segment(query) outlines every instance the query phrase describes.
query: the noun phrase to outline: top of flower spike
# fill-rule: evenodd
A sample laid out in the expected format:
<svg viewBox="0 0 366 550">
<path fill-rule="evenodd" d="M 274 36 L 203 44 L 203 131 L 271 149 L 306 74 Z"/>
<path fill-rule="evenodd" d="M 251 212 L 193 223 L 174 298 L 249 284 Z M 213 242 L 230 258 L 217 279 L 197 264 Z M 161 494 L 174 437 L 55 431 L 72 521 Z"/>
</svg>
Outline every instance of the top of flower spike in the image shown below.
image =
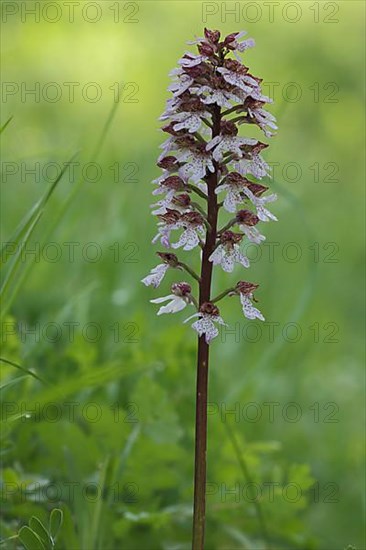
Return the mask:
<svg viewBox="0 0 366 550">
<path fill-rule="evenodd" d="M 247 34 L 245 31 L 235 32 L 228 35 L 220 42 L 221 34 L 219 30 L 212 30 L 205 28 L 204 31 L 204 36 L 193 41 L 187 42 L 190 44 L 198 44 L 199 53 L 203 56 L 210 57 L 215 54 L 226 49 L 232 51 L 236 50 L 241 51 L 254 46 L 254 39 L 248 39 L 241 41 L 239 40 Z"/>
</svg>

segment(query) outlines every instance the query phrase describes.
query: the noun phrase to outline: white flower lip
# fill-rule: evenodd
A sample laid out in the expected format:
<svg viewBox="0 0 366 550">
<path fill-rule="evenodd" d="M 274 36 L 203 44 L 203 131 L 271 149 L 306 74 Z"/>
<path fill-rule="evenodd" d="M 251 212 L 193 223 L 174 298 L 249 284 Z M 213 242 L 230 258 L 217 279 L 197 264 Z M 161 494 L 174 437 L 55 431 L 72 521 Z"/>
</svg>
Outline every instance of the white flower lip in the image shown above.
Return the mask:
<svg viewBox="0 0 366 550">
<path fill-rule="evenodd" d="M 192 328 L 197 332 L 199 336 L 205 335 L 205 340 L 208 345 L 214 338 L 218 336 L 219 331 L 215 324 L 216 323 L 220 325 L 227 326 L 227 325 L 219 315 L 213 315 L 205 314 L 198 312 L 185 320 L 184 323 L 189 322 L 192 318 L 199 317 L 199 319 L 192 324 Z"/>
<path fill-rule="evenodd" d="M 175 313 L 180 311 L 184 309 L 188 305 L 189 301 L 185 298 L 172 294 L 159 298 L 150 300 L 151 303 L 155 303 L 157 304 L 165 302 L 169 300 L 171 301 L 166 305 L 161 307 L 157 313 L 159 315 L 166 313 Z"/>
</svg>

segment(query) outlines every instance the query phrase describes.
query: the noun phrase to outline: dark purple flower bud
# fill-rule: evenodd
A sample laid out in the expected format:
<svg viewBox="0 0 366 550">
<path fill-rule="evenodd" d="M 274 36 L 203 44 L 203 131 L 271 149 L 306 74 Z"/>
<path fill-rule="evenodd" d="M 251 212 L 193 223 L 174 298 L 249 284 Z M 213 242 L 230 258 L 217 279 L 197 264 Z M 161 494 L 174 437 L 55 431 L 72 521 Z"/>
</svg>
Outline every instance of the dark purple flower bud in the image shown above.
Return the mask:
<svg viewBox="0 0 366 550">
<path fill-rule="evenodd" d="M 168 133 L 171 135 L 176 136 L 180 136 L 184 137 L 187 132 L 186 130 L 180 130 L 178 131 L 174 130 L 174 126 L 175 124 L 176 123 L 172 122 L 170 124 L 165 126 L 161 128 L 163 132 Z"/>
<path fill-rule="evenodd" d="M 225 59 L 224 62 L 224 67 L 229 70 L 237 73 L 243 75 L 248 73 L 248 68 L 237 61 L 232 59 Z"/>
<path fill-rule="evenodd" d="M 250 181 L 239 173 L 237 172 L 232 172 L 227 175 L 225 179 L 225 183 L 235 185 L 246 185 L 252 182 L 250 182 Z"/>
<path fill-rule="evenodd" d="M 191 293 L 191 287 L 188 283 L 184 282 L 179 282 L 181 283 L 175 283 L 171 286 L 171 290 L 174 295 L 184 297 L 189 296 Z"/>
<path fill-rule="evenodd" d="M 248 210 L 239 210 L 236 215 L 236 219 L 238 223 L 243 223 L 248 226 L 254 226 L 258 224 L 259 222 L 259 218 L 252 211 Z"/>
<path fill-rule="evenodd" d="M 229 230 L 225 231 L 224 231 L 220 237 L 220 240 L 221 244 L 228 245 L 232 247 L 235 244 L 240 243 L 243 237 L 242 235 L 233 232 Z"/>
<path fill-rule="evenodd" d="M 243 152 L 253 156 L 260 154 L 261 151 L 268 147 L 268 144 L 265 144 L 261 142 L 259 142 L 254 145 L 244 145 L 240 146 L 240 148 Z"/>
<path fill-rule="evenodd" d="M 244 108 L 247 109 L 256 110 L 254 109 L 262 108 L 265 104 L 265 102 L 264 101 L 260 101 L 249 96 L 245 99 L 244 104 Z"/>
<path fill-rule="evenodd" d="M 178 169 L 179 165 L 179 163 L 175 156 L 168 156 L 166 157 L 165 157 L 159 161 L 158 160 L 157 166 L 161 168 L 169 171 L 173 171 Z"/>
<path fill-rule="evenodd" d="M 261 153 L 261 151 L 265 149 L 270 145 L 258 141 L 258 142 L 256 145 L 252 146 L 252 151 L 251 151 L 253 155 L 257 155 L 257 154 Z"/>
<path fill-rule="evenodd" d="M 185 182 L 178 176 L 169 176 L 169 177 L 162 181 L 160 185 L 166 187 L 170 189 L 173 189 L 177 191 L 185 189 Z"/>
<path fill-rule="evenodd" d="M 198 112 L 202 111 L 207 110 L 207 106 L 196 96 L 192 96 L 187 99 L 188 100 L 183 100 L 180 104 L 178 110 L 180 112 L 188 111 L 189 112 Z"/>
<path fill-rule="evenodd" d="M 190 205 L 191 201 L 190 196 L 187 194 L 181 194 L 174 197 L 173 196 L 172 202 L 176 205 L 180 207 L 186 208 Z"/>
<path fill-rule="evenodd" d="M 158 218 L 163 222 L 168 225 L 177 223 L 180 219 L 181 218 L 181 214 L 179 211 L 172 209 L 167 208 L 167 212 L 163 214 L 158 214 Z"/>
<path fill-rule="evenodd" d="M 199 145 L 198 144 L 198 143 L 193 136 L 187 134 L 176 139 L 175 142 L 179 147 L 186 148 L 193 148 Z"/>
<path fill-rule="evenodd" d="M 179 262 L 177 257 L 175 254 L 171 253 L 156 252 L 156 254 L 160 257 L 163 262 L 167 264 L 171 267 L 175 268 L 178 266 Z"/>
<path fill-rule="evenodd" d="M 226 47 L 230 48 L 232 43 L 235 42 L 237 35 L 238 37 L 239 32 L 235 32 L 230 34 L 225 38 L 223 43 Z"/>
<path fill-rule="evenodd" d="M 246 185 L 250 191 L 256 196 L 259 197 L 269 189 L 269 188 L 263 185 L 257 183 L 251 182 L 250 182 Z"/>
<path fill-rule="evenodd" d="M 220 31 L 216 30 L 210 30 L 206 28 L 205 27 L 204 32 L 205 36 L 208 41 L 214 44 L 218 44 L 221 35 Z"/>
<path fill-rule="evenodd" d="M 201 214 L 197 212 L 188 212 L 181 215 L 181 220 L 184 224 L 188 224 L 190 226 L 200 226 L 204 224 L 204 220 Z"/>
<path fill-rule="evenodd" d="M 204 302 L 200 307 L 200 312 L 204 314 L 205 315 L 219 316 L 220 313 L 219 308 L 212 303 L 210 302 Z"/>
<path fill-rule="evenodd" d="M 221 134 L 226 135 L 236 136 L 238 133 L 238 129 L 235 123 L 227 120 L 222 120 L 221 123 L 220 130 Z"/>
<path fill-rule="evenodd" d="M 198 45 L 198 50 L 201 55 L 209 57 L 213 56 L 215 54 L 215 50 L 218 49 L 213 45 L 211 45 L 205 42 L 203 42 Z"/>
<path fill-rule="evenodd" d="M 248 282 L 244 281 L 239 281 L 236 286 L 236 289 L 237 293 L 246 295 L 247 296 L 252 294 L 259 286 L 258 284 Z"/>
<path fill-rule="evenodd" d="M 198 65 L 191 67 L 184 67 L 184 72 L 188 74 L 190 77 L 195 78 L 200 78 L 198 77 L 205 78 L 210 77 L 212 74 L 212 68 L 210 68 L 208 64 L 204 62 L 203 62 Z"/>
</svg>

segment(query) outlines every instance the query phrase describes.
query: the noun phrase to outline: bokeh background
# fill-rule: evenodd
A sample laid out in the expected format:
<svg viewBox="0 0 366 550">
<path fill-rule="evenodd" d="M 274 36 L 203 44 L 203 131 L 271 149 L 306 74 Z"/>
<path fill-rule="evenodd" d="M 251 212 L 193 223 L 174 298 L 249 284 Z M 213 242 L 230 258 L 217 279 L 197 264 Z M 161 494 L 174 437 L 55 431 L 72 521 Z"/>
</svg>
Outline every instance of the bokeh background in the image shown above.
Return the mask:
<svg viewBox="0 0 366 550">
<path fill-rule="evenodd" d="M 363 452 L 364 422 L 362 279 L 364 143 L 363 123 L 364 3 L 359 1 L 278 3 L 173 1 L 115 2 L 80 2 L 72 12 L 65 2 L 42 2 L 36 16 L 29 13 L 35 2 L 3 2 L 2 124 L 14 116 L 2 134 L 2 242 L 13 242 L 16 228 L 48 189 L 65 162 L 77 155 L 54 191 L 20 255 L 20 239 L 4 268 L 2 357 L 14 364 L 2 363 L 2 535 L 4 548 L 24 548 L 16 534 L 35 515 L 46 525 L 50 511 L 57 506 L 65 512 L 57 547 L 68 549 L 189 549 L 190 545 L 194 431 L 195 335 L 183 322 L 185 313 L 158 319 L 149 299 L 166 294 L 177 273 L 170 273 L 159 291 L 145 288 L 140 281 L 157 262 L 152 241 L 156 223 L 150 215 L 151 181 L 160 173 L 155 163 L 163 137 L 157 120 L 168 98 L 169 73 L 186 48 L 186 41 L 202 34 L 204 25 L 226 33 L 246 29 L 257 45 L 245 54 L 244 62 L 274 90 L 274 112 L 280 129 L 263 156 L 275 166 L 271 186 L 280 197 L 273 209 L 280 220 L 265 227 L 267 240 L 260 253 L 251 247 L 250 279 L 261 283 L 258 295 L 266 324 L 247 323 L 233 298 L 222 302 L 221 313 L 234 332 L 223 332 L 211 348 L 207 517 L 207 549 L 297 549 L 342 550 L 349 546 L 365 549 Z M 216 274 L 214 284 L 218 292 L 243 277 L 237 271 L 232 276 Z M 13 365 L 35 372 L 41 382 Z M 190 256 L 191 263 L 197 267 L 198 258 Z"/>
</svg>

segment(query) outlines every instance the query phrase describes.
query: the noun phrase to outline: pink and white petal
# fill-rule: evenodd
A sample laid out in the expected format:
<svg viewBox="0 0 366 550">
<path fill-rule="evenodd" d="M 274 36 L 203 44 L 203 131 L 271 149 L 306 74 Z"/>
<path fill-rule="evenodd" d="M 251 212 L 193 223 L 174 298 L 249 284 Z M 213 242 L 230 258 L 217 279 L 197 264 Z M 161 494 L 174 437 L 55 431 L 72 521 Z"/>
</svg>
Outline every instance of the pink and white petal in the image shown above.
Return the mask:
<svg viewBox="0 0 366 550">
<path fill-rule="evenodd" d="M 220 265 L 226 253 L 224 247 L 221 245 L 220 244 L 209 257 L 209 261 L 213 263 L 215 265 Z"/>
<path fill-rule="evenodd" d="M 237 192 L 236 194 L 233 190 L 229 190 L 224 200 L 224 207 L 228 212 L 233 213 L 236 211 L 236 205 L 241 202 L 240 195 L 238 200 Z"/>
<path fill-rule="evenodd" d="M 243 52 L 246 50 L 255 46 L 255 41 L 252 39 L 250 38 L 238 43 L 237 44 L 237 49 L 239 52 Z"/>
<path fill-rule="evenodd" d="M 210 323 L 206 331 L 205 332 L 205 339 L 207 344 L 209 344 L 214 338 L 218 336 L 219 332 L 218 328 L 216 327 L 212 321 L 210 321 Z"/>
<path fill-rule="evenodd" d="M 249 268 L 250 264 L 249 259 L 239 251 L 238 252 L 238 257 L 239 263 L 245 267 L 245 268 Z"/>
<path fill-rule="evenodd" d="M 202 313 L 198 312 L 190 316 L 182 322 L 185 323 L 189 322 L 192 319 L 198 317 L 202 317 Z"/>
<path fill-rule="evenodd" d="M 175 295 L 171 294 L 164 297 L 162 297 L 150 300 L 151 303 L 162 303 L 175 298 Z"/>
<path fill-rule="evenodd" d="M 267 209 L 261 205 L 258 205 L 257 208 L 257 212 L 258 218 L 262 221 L 266 222 L 270 220 L 277 221 L 278 221 L 278 218 Z"/>
<path fill-rule="evenodd" d="M 218 194 L 226 190 L 227 189 L 229 189 L 229 185 L 227 184 L 222 184 L 218 186 L 215 190 L 215 194 Z"/>
<path fill-rule="evenodd" d="M 229 273 L 233 272 L 235 264 L 235 257 L 232 251 L 228 252 L 227 251 L 221 262 L 221 266 L 222 268 L 225 272 Z"/>
<path fill-rule="evenodd" d="M 146 276 L 141 282 L 147 286 L 152 286 L 156 289 L 160 284 L 165 275 L 167 270 L 170 266 L 167 264 L 159 264 L 159 265 L 152 269 L 149 275 Z"/>
<path fill-rule="evenodd" d="M 239 228 L 247 237 L 249 241 L 255 243 L 255 244 L 259 244 L 267 238 L 259 232 L 255 227 L 250 227 L 246 225 L 240 225 Z"/>
<path fill-rule="evenodd" d="M 242 305 L 244 316 L 249 319 L 252 320 L 256 318 L 260 320 L 264 321 L 265 319 L 261 312 L 256 308 L 253 306 L 249 298 L 243 294 L 240 295 L 240 300 Z"/>
<path fill-rule="evenodd" d="M 222 316 L 216 316 L 215 318 L 215 322 L 216 322 L 221 325 L 228 326 L 221 317 Z"/>
<path fill-rule="evenodd" d="M 176 296 L 172 297 L 174 298 L 165 306 L 162 306 L 159 310 L 157 314 L 158 315 L 164 314 L 167 313 L 175 313 L 180 311 L 186 307 L 187 306 L 187 302 L 180 297 Z"/>
<path fill-rule="evenodd" d="M 217 136 L 216 136 L 207 144 L 206 149 L 208 151 L 210 150 L 221 141 L 222 137 L 223 136 L 219 135 Z"/>
</svg>

